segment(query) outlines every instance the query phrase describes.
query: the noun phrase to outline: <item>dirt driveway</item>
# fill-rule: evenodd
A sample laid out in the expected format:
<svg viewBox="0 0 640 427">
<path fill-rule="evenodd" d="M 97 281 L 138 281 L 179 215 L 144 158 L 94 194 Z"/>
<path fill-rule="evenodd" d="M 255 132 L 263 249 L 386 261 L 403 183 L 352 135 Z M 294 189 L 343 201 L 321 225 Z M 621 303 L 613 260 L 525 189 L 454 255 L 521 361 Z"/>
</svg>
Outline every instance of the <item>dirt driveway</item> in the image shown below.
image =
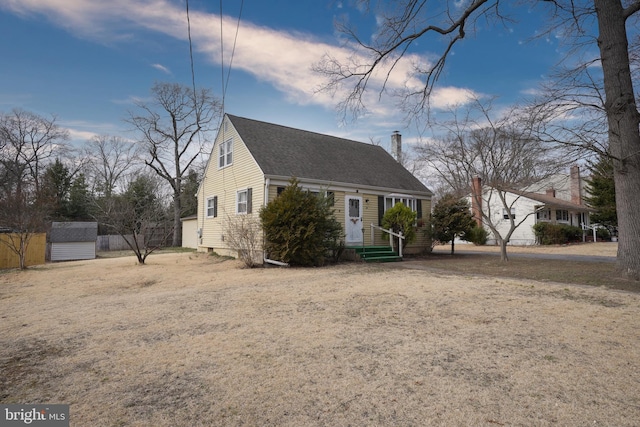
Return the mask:
<svg viewBox="0 0 640 427">
<path fill-rule="evenodd" d="M 136 266 L 132 257 L 55 264 L 0 275 L 0 403 L 70 403 L 72 426 L 482 426 L 583 425 L 637 426 L 640 419 L 640 294 L 602 289 L 516 280 L 442 275 L 423 270 L 397 270 L 380 265 L 346 264 L 322 269 L 241 269 L 236 261 L 222 262 L 206 255 L 184 254 L 151 255 L 146 266 Z"/>
</svg>

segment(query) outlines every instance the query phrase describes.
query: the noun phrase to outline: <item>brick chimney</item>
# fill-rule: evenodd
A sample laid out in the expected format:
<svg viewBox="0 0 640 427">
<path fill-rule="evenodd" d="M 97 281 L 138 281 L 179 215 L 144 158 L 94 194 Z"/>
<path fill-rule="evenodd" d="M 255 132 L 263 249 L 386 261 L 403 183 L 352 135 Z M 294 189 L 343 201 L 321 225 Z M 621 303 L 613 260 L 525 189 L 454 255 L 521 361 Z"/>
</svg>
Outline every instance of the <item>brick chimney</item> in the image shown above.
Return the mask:
<svg viewBox="0 0 640 427">
<path fill-rule="evenodd" d="M 556 190 L 554 188 L 550 188 L 546 190 L 546 195 L 552 197 L 556 198 Z"/>
<path fill-rule="evenodd" d="M 391 136 L 391 153 L 394 158 L 400 163 L 402 163 L 402 138 L 400 133 L 396 129 Z"/>
<path fill-rule="evenodd" d="M 472 179 L 472 184 L 471 205 L 472 215 L 476 222 L 479 227 L 483 227 L 482 212 L 482 203 L 483 205 L 482 196 L 482 182 L 480 177 L 476 177 Z"/>
<path fill-rule="evenodd" d="M 570 168 L 570 186 L 571 202 L 575 204 L 581 205 L 583 204 L 582 195 L 581 183 L 580 172 L 579 166 L 575 165 Z"/>
</svg>

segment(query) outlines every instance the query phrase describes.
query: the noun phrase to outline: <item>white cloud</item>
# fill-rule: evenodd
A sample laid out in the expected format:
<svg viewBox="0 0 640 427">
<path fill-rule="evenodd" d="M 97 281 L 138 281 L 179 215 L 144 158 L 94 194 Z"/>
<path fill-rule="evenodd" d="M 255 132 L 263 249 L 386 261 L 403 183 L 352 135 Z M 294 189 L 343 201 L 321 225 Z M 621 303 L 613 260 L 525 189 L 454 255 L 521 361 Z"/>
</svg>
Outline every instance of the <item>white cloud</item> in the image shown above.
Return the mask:
<svg viewBox="0 0 640 427">
<path fill-rule="evenodd" d="M 86 131 L 77 129 L 69 128 L 67 127 L 66 129 L 69 133 L 70 138 L 72 142 L 84 142 L 91 139 L 92 138 L 98 135 L 94 132 Z"/>
<path fill-rule="evenodd" d="M 154 63 L 156 64 L 151 64 L 152 67 L 165 73 L 170 75 L 172 74 L 170 70 L 166 67 L 160 64 Z"/>
<path fill-rule="evenodd" d="M 432 107 L 439 109 L 447 109 L 466 104 L 479 97 L 480 95 L 469 89 L 453 87 L 436 87 L 432 93 L 430 102 Z"/>
<path fill-rule="evenodd" d="M 243 21 L 237 29 L 237 18 L 195 11 L 190 12 L 191 34 L 195 50 L 203 54 L 215 65 L 221 62 L 221 32 L 223 37 L 225 63 L 229 61 L 232 48 L 236 42 L 233 68 L 250 74 L 262 81 L 268 82 L 284 94 L 289 102 L 305 105 L 313 104 L 331 108 L 347 94 L 343 91 L 336 92 L 334 99 L 327 93 L 315 91 L 325 83 L 324 77 L 312 71 L 312 67 L 326 54 L 343 61 L 353 58 L 353 51 L 319 40 L 308 34 L 273 29 Z M 135 40 L 134 31 L 140 28 L 157 32 L 181 40 L 187 40 L 185 11 L 181 4 L 165 0 L 113 0 L 102 2 L 91 0 L 0 0 L 0 9 L 6 9 L 21 15 L 42 14 L 60 26 L 81 37 L 88 38 L 104 43 L 111 43 L 124 40 Z M 387 94 L 408 87 L 419 87 L 421 81 L 413 76 L 416 64 L 426 65 L 425 57 L 407 54 L 394 65 L 394 72 L 387 77 L 388 68 L 382 69 L 371 78 L 365 100 L 370 114 L 379 115 L 390 114 L 395 111 L 395 101 Z M 430 104 L 436 108 L 445 108 L 453 104 L 463 103 L 473 94 L 468 89 L 448 87 L 435 90 Z M 169 74 L 169 69 L 160 64 L 151 64 L 154 68 Z M 384 84 L 388 92 L 380 94 Z M 359 61 L 366 60 L 360 56 Z"/>
</svg>

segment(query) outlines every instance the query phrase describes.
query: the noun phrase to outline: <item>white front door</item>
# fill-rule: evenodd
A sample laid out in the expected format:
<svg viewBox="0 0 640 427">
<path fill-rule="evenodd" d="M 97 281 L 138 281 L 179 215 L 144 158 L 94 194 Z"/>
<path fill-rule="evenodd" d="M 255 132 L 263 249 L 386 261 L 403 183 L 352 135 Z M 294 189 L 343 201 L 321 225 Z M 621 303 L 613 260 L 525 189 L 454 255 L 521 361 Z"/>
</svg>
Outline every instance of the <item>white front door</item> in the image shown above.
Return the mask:
<svg viewBox="0 0 640 427">
<path fill-rule="evenodd" d="M 345 232 L 346 236 L 345 238 L 346 244 L 364 244 L 363 237 L 362 201 L 362 197 L 352 196 L 346 196 L 345 201 Z"/>
</svg>

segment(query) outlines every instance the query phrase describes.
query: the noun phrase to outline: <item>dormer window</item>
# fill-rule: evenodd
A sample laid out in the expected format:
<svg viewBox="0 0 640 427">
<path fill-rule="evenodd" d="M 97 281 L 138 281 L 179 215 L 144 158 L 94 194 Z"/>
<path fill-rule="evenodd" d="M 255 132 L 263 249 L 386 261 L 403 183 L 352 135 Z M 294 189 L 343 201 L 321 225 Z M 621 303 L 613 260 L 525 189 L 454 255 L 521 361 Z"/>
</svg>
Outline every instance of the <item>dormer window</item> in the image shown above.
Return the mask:
<svg viewBox="0 0 640 427">
<path fill-rule="evenodd" d="M 219 151 L 219 168 L 223 168 L 228 166 L 232 164 L 233 158 L 233 139 L 228 139 L 220 144 Z"/>
</svg>

